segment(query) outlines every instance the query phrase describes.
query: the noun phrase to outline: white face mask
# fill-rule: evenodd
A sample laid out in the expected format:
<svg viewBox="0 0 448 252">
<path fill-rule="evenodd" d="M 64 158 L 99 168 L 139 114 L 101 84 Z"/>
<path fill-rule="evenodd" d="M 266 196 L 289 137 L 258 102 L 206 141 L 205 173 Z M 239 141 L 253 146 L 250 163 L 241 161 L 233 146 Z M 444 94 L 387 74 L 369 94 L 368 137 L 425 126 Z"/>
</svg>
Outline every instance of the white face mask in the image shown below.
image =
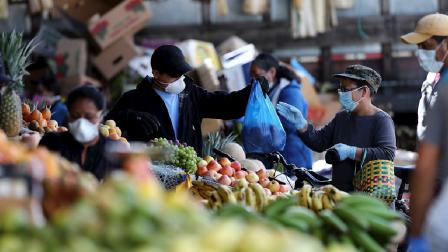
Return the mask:
<svg viewBox="0 0 448 252">
<path fill-rule="evenodd" d="M 165 89 L 165 92 L 174 94 L 178 94 L 182 92 L 185 88 L 186 85 L 184 81 L 185 77 L 183 76 L 182 75 L 179 79 L 173 82 L 168 84 L 164 83 L 161 83 L 167 85 Z"/>
<path fill-rule="evenodd" d="M 70 132 L 77 141 L 83 144 L 88 143 L 94 140 L 99 134 L 99 130 L 98 128 L 99 124 L 94 124 L 84 118 L 80 118 L 73 122 L 69 123 L 69 128 Z"/>
<path fill-rule="evenodd" d="M 441 43 L 435 50 L 431 50 L 419 49 L 417 50 L 416 54 L 418 58 L 420 66 L 427 72 L 435 73 L 439 73 L 442 68 L 444 64 L 444 62 L 448 54 L 448 52 L 446 52 L 442 60 L 443 61 L 437 61 L 436 58 L 436 53 L 437 49 L 442 45 Z"/>
</svg>

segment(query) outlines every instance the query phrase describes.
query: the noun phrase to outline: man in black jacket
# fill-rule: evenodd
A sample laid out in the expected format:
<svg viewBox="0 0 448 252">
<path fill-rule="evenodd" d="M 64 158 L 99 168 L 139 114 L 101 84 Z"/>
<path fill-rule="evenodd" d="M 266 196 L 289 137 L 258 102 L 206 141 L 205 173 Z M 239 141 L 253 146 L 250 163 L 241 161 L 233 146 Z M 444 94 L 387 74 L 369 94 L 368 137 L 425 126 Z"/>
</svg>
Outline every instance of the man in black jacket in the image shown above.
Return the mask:
<svg viewBox="0 0 448 252">
<path fill-rule="evenodd" d="M 202 153 L 202 140 L 201 123 L 203 118 L 212 118 L 228 120 L 240 118 L 244 115 L 251 89 L 251 85 L 239 91 L 231 93 L 221 92 L 208 92 L 193 83 L 193 80 L 183 75 L 192 69 L 186 61 L 180 49 L 171 45 L 164 45 L 155 50 L 150 61 L 154 77 L 147 77 L 138 84 L 137 88 L 124 94 L 107 116 L 107 119 L 113 119 L 123 131 L 128 140 L 147 142 L 152 139 L 162 137 L 172 140 L 176 139 L 193 147 L 198 153 Z M 268 84 L 265 80 L 259 79 L 263 90 L 266 94 L 268 90 Z"/>
</svg>

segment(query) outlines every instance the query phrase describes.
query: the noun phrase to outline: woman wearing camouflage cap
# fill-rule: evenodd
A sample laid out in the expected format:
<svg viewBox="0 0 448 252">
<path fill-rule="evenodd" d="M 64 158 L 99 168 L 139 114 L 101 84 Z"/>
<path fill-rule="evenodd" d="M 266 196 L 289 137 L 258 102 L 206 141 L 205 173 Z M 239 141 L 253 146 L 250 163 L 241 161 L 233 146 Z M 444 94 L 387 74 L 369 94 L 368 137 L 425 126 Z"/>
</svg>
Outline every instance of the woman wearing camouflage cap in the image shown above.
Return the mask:
<svg viewBox="0 0 448 252">
<path fill-rule="evenodd" d="M 366 154 L 366 163 L 372 160 L 389 160 L 393 161 L 395 155 L 396 143 L 394 125 L 393 121 L 389 115 L 372 104 L 372 97 L 379 89 L 381 82 L 381 76 L 374 70 L 368 67 L 360 65 L 352 65 L 348 67 L 344 73 L 333 75 L 340 81 L 339 94 L 339 100 L 344 110 L 338 113 L 330 123 L 320 130 L 316 130 L 311 124 L 309 124 L 298 109 L 285 103 L 281 103 L 277 105 L 277 109 L 280 115 L 290 122 L 294 124 L 298 131 L 299 136 L 308 147 L 317 152 L 321 152 L 331 149 L 335 149 L 340 157 L 341 162 L 333 164 L 332 179 L 334 185 L 340 189 L 346 191 L 353 191 L 353 181 L 356 162 L 361 160 L 364 150 Z"/>
</svg>

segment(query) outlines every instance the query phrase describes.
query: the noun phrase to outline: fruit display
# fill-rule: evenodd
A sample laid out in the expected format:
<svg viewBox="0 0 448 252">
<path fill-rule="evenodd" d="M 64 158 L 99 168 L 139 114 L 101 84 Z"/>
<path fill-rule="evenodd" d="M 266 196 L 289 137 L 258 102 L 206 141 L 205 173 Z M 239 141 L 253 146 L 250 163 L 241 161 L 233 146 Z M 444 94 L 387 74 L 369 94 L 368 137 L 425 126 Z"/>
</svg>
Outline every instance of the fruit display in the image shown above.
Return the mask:
<svg viewBox="0 0 448 252">
<path fill-rule="evenodd" d="M 117 126 L 115 121 L 113 120 L 108 120 L 104 123 L 106 124 L 100 124 L 99 129 L 102 136 L 111 138 L 113 140 L 117 140 L 126 143 L 128 143 L 127 139 L 123 137 L 122 138 L 122 133 L 121 129 Z"/>
<path fill-rule="evenodd" d="M 6 84 L 4 89 L 1 94 L 0 105 L 0 128 L 5 132 L 8 137 L 13 137 L 18 136 L 22 126 L 21 100 L 19 96 L 22 92 L 23 86 L 23 77 L 28 73 L 26 70 L 30 63 L 29 58 L 35 46 L 34 40 L 28 43 L 25 42 L 21 33 L 14 32 L 7 33 L 2 33 L 0 41 L 0 50 L 4 63 L 3 69 L 6 69 L 5 73 L 9 76 L 10 80 L 8 83 L 1 83 Z"/>
<path fill-rule="evenodd" d="M 197 164 L 200 160 L 197 156 L 196 152 L 193 147 L 188 146 L 181 144 L 177 141 L 176 142 L 170 141 L 164 138 L 157 138 L 153 140 L 152 139 L 150 148 L 159 148 L 165 153 L 167 153 L 167 157 L 164 158 L 166 163 L 172 165 L 182 168 L 187 174 L 195 174 L 197 168 Z"/>
<path fill-rule="evenodd" d="M 40 109 L 39 110 L 35 104 L 32 110 L 30 105 L 26 103 L 22 103 L 22 107 L 21 107 L 24 126 L 28 127 L 31 130 L 41 133 L 41 134 L 49 132 L 65 132 L 69 130 L 65 127 L 59 127 L 58 122 L 51 119 L 52 115 L 50 109 L 46 106 Z"/>
<path fill-rule="evenodd" d="M 243 183 L 239 180 L 243 180 L 249 183 L 257 183 L 261 185 L 267 195 L 276 195 L 288 194 L 292 189 L 293 181 L 292 181 L 284 175 L 272 169 L 267 169 L 262 164 L 259 164 L 255 161 L 250 161 L 258 168 L 254 169 L 247 169 L 247 166 L 243 167 L 241 163 L 237 161 L 232 162 L 227 158 L 221 158 L 217 160 L 210 156 L 207 156 L 197 164 L 197 175 L 208 177 L 223 185 L 234 187 L 240 183 Z M 285 182 L 279 180 L 279 176 L 283 176 Z"/>
<path fill-rule="evenodd" d="M 347 246 L 347 250 L 341 251 L 366 251 L 370 252 L 385 251 L 387 247 L 400 242 L 404 239 L 406 229 L 399 214 L 390 209 L 380 200 L 363 195 L 354 195 L 343 198 L 335 205 L 334 209 L 326 209 L 316 213 L 310 209 L 299 206 L 294 198 L 281 198 L 268 204 L 262 211 L 257 213 L 243 206 L 232 204 L 224 205 L 216 211 L 217 215 L 224 218 L 238 216 L 243 220 L 249 221 L 266 222 L 276 226 L 280 226 L 290 228 L 303 233 L 307 233 L 313 235 L 322 241 L 330 247 L 335 241 Z"/>
<path fill-rule="evenodd" d="M 325 248 L 319 240 L 307 234 L 301 234 L 292 230 L 273 228 L 263 223 L 244 223 L 235 218 L 216 218 L 198 205 L 193 204 L 188 194 L 180 192 L 166 192 L 153 180 L 142 180 L 122 172 L 116 172 L 103 183 L 96 190 L 85 196 L 70 208 L 60 211 L 49 220 L 46 226 L 38 227 L 25 225 L 22 221 L 20 211 L 9 212 L 9 218 L 0 218 L 0 246 L 3 250 L 12 252 L 21 251 L 89 251 L 95 252 L 110 251 L 165 251 L 169 252 L 236 251 L 245 252 L 253 251 L 266 252 L 299 251 L 324 252 Z"/>
</svg>

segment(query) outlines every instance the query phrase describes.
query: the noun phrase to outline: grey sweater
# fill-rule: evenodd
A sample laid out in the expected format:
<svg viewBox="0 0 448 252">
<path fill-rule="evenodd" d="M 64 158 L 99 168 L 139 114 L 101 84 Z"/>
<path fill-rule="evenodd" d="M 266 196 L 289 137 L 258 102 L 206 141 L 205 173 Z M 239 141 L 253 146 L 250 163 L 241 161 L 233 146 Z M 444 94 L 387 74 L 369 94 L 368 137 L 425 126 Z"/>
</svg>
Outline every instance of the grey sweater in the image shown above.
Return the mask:
<svg viewBox="0 0 448 252">
<path fill-rule="evenodd" d="M 344 111 L 338 113 L 334 119 L 330 123 L 320 130 L 315 130 L 313 126 L 309 125 L 307 131 L 300 136 L 304 143 L 311 149 L 317 152 L 322 152 L 341 142 L 347 145 L 365 149 L 367 152 L 365 163 L 374 160 L 394 160 L 396 144 L 394 125 L 392 118 L 386 113 L 381 111 L 371 116 L 356 116 Z M 348 159 L 343 162 L 333 165 L 332 177 L 334 185 L 340 189 L 346 191 L 353 191 L 353 180 L 356 163 L 355 161 Z"/>
</svg>

